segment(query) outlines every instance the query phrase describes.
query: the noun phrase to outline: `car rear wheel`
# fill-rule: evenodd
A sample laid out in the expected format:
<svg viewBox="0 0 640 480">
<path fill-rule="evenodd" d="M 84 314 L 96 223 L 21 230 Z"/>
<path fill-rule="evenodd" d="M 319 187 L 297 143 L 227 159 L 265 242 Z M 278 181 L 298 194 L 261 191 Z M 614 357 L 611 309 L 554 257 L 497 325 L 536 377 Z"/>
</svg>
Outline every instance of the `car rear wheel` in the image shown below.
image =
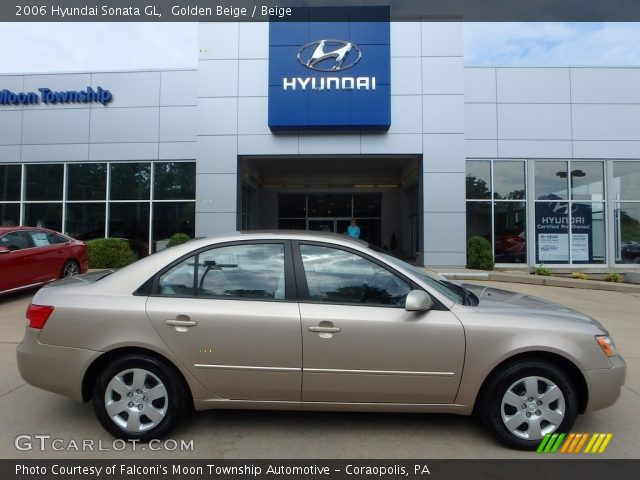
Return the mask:
<svg viewBox="0 0 640 480">
<path fill-rule="evenodd" d="M 69 260 L 64 263 L 61 272 L 61 278 L 64 278 L 80 274 L 80 266 L 77 261 L 73 260 Z"/>
<path fill-rule="evenodd" d="M 95 383 L 93 395 L 93 405 L 96 416 L 105 429 L 118 438 L 147 441 L 165 436 L 185 414 L 187 409 L 187 397 L 185 389 L 176 372 L 154 357 L 136 354 L 122 357 L 107 364 Z"/>
<path fill-rule="evenodd" d="M 578 405 L 575 388 L 567 375 L 554 364 L 540 360 L 522 360 L 505 366 L 492 376 L 485 388 L 480 410 L 483 420 L 499 441 L 513 448 L 529 450 L 536 449 L 545 435 L 552 433 L 567 433 L 572 427 L 578 414 Z"/>
</svg>

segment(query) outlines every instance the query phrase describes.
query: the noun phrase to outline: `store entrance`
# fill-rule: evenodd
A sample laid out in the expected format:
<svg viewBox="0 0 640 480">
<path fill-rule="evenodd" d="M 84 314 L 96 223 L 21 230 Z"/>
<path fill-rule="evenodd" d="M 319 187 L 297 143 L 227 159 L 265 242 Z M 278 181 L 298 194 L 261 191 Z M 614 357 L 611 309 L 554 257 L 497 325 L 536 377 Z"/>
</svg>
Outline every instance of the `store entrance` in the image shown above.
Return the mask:
<svg viewBox="0 0 640 480">
<path fill-rule="evenodd" d="M 355 219 L 357 225 L 360 229 L 360 238 L 383 249 L 382 216 L 383 192 L 332 192 L 286 193 L 282 192 L 277 194 L 278 210 L 279 215 L 278 222 L 278 229 L 300 229 L 345 234 L 350 224 L 351 219 Z"/>
<path fill-rule="evenodd" d="M 238 226 L 244 230 L 261 229 L 304 230 L 345 234 L 353 218 L 359 228 L 361 239 L 402 258 L 415 259 L 421 250 L 421 211 L 416 200 L 420 197 L 422 178 L 421 158 L 415 156 L 385 157 L 352 156 L 348 157 L 292 157 L 244 157 L 239 159 L 240 183 L 239 187 Z"/>
<path fill-rule="evenodd" d="M 310 219 L 308 221 L 307 230 L 313 231 L 317 231 L 335 233 L 345 233 L 350 223 L 350 219 Z"/>
</svg>

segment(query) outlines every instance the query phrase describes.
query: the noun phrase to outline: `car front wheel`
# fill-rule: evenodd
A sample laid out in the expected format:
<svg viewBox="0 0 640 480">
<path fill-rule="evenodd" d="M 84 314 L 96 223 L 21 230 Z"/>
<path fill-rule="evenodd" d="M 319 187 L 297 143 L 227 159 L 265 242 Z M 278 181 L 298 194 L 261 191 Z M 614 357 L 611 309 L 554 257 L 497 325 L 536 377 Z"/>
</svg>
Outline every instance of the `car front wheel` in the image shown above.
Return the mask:
<svg viewBox="0 0 640 480">
<path fill-rule="evenodd" d="M 93 407 L 98 419 L 105 429 L 118 438 L 146 441 L 163 437 L 170 431 L 186 412 L 187 398 L 186 392 L 174 371 L 154 357 L 138 354 L 125 356 L 107 364 L 96 381 L 93 394 Z"/>
<path fill-rule="evenodd" d="M 484 421 L 499 441 L 513 448 L 529 450 L 536 449 L 545 435 L 552 433 L 568 433 L 574 424 L 578 411 L 578 405 L 575 388 L 567 375 L 554 364 L 540 360 L 521 360 L 505 366 L 495 373 L 485 387 L 480 412 Z"/>
</svg>

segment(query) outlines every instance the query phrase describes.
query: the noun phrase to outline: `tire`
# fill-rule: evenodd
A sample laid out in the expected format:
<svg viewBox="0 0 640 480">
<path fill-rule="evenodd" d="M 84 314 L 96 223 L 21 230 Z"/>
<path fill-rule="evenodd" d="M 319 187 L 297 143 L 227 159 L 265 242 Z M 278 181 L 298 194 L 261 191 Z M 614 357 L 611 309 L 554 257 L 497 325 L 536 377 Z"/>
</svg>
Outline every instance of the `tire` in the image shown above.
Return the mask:
<svg viewBox="0 0 640 480">
<path fill-rule="evenodd" d="M 80 267 L 79 263 L 75 260 L 67 260 L 64 264 L 61 270 L 60 278 L 64 278 L 80 274 Z"/>
<path fill-rule="evenodd" d="M 499 441 L 509 447 L 524 450 L 535 450 L 545 435 L 551 433 L 568 433 L 573 426 L 578 413 L 578 404 L 576 390 L 568 376 L 558 366 L 544 360 L 524 359 L 506 365 L 492 375 L 483 389 L 484 393 L 479 410 L 482 420 Z"/>
<path fill-rule="evenodd" d="M 151 356 L 140 354 L 129 354 L 108 362 L 95 383 L 92 397 L 94 412 L 103 427 L 117 438 L 138 440 L 143 442 L 164 437 L 183 417 L 188 409 L 188 392 L 178 373 L 163 362 Z"/>
</svg>

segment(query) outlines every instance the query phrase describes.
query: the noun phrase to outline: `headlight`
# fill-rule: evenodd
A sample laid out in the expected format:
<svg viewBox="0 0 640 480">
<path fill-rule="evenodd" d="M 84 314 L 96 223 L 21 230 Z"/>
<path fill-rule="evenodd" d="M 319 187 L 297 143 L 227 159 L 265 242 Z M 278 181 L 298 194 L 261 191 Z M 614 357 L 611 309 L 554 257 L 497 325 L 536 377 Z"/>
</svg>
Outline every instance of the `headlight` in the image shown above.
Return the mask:
<svg viewBox="0 0 640 480">
<path fill-rule="evenodd" d="M 611 357 L 617 355 L 617 351 L 614 343 L 611 337 L 607 335 L 608 336 L 596 336 L 595 338 L 597 342 L 608 357 Z"/>
</svg>

